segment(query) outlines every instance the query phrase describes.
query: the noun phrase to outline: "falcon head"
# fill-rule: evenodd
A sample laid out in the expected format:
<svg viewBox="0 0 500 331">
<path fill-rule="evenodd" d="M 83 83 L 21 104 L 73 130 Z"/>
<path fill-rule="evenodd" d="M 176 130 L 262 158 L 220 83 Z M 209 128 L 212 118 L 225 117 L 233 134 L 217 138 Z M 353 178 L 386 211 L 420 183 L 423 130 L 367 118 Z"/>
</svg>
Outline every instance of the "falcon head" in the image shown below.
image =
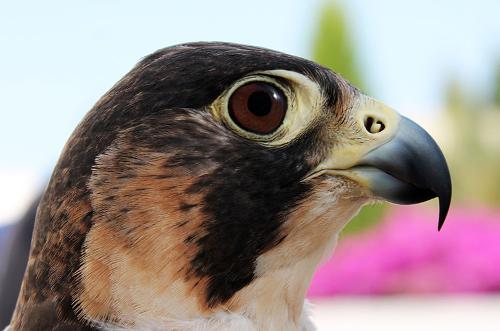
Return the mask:
<svg viewBox="0 0 500 331">
<path fill-rule="evenodd" d="M 386 200 L 397 203 L 416 203 L 438 197 L 440 202 L 439 228 L 443 224 L 450 203 L 451 183 L 445 159 L 433 139 L 419 126 L 378 101 L 366 96 L 335 73 L 307 60 L 266 49 L 227 43 L 191 43 L 162 49 L 145 58 L 100 99 L 75 130 L 63 151 L 39 208 L 29 263 L 13 322 L 14 329 L 28 329 L 37 320 L 36 329 L 50 329 L 56 325 L 67 325 L 76 328 L 110 325 L 123 328 L 139 328 L 152 325 L 184 329 L 193 323 L 221 323 L 235 316 L 257 328 L 297 330 L 307 324 L 303 312 L 304 297 L 314 270 L 323 257 L 331 251 L 339 232 L 364 204 L 377 200 Z"/>
</svg>

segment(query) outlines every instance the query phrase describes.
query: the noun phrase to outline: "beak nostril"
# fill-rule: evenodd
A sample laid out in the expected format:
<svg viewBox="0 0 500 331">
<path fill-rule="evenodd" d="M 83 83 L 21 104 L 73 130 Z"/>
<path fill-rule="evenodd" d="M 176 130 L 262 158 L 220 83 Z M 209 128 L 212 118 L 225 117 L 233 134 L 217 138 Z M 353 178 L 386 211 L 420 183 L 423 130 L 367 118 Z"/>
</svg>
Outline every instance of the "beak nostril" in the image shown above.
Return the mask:
<svg viewBox="0 0 500 331">
<path fill-rule="evenodd" d="M 385 128 L 385 126 L 383 122 L 379 121 L 375 122 L 379 125 L 379 129 L 378 132 L 380 132 L 384 130 Z"/>
<path fill-rule="evenodd" d="M 385 128 L 385 124 L 381 121 L 371 116 L 367 116 L 364 121 L 364 125 L 366 129 L 369 133 L 375 134 L 380 132 L 384 130 Z"/>
</svg>

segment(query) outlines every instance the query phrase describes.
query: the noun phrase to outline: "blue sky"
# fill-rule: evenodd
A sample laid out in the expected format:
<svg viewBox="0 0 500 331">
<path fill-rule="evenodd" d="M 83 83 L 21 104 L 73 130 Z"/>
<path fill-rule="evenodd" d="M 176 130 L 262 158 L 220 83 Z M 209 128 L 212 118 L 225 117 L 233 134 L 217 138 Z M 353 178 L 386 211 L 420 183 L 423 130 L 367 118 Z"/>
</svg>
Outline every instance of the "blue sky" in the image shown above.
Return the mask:
<svg viewBox="0 0 500 331">
<path fill-rule="evenodd" d="M 0 5 L 0 113 L 0 173 L 22 169 L 48 176 L 66 139 L 81 118 L 103 94 L 143 56 L 161 47 L 188 41 L 219 40 L 259 45 L 310 58 L 311 37 L 321 1 L 183 1 L 179 2 L 87 0 L 76 5 L 66 1 L 21 2 L 5 1 Z M 360 60 L 371 94 L 404 113 L 411 115 L 415 111 L 429 112 L 441 106 L 443 85 L 449 77 L 459 77 L 470 90 L 486 93 L 491 80 L 493 67 L 500 58 L 500 1 L 482 1 L 422 0 L 413 2 L 392 0 L 370 1 L 344 1 L 360 55 Z"/>
</svg>

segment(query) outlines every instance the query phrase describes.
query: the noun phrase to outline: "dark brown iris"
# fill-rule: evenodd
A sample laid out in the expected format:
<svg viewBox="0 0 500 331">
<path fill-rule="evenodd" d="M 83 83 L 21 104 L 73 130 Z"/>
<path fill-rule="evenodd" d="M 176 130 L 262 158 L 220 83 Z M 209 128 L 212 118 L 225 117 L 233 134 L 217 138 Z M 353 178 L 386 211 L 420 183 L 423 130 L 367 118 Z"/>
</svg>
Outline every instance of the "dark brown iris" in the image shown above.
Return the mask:
<svg viewBox="0 0 500 331">
<path fill-rule="evenodd" d="M 287 107 L 286 98 L 281 89 L 272 84 L 265 82 L 251 82 L 241 86 L 234 91 L 229 100 L 229 114 L 234 122 L 243 129 L 250 132 L 261 134 L 268 134 L 273 132 L 280 126 L 286 113 Z"/>
</svg>

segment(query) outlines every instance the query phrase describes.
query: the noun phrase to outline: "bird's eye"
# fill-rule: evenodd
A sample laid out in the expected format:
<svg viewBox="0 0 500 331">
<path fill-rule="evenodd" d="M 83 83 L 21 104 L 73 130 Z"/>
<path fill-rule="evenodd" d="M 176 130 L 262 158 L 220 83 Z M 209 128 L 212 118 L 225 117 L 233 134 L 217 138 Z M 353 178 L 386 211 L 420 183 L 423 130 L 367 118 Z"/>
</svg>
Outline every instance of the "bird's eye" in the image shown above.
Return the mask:
<svg viewBox="0 0 500 331">
<path fill-rule="evenodd" d="M 282 90 L 274 85 L 266 82 L 250 82 L 237 88 L 230 97 L 229 102 L 229 115 L 234 122 L 243 129 L 258 134 L 269 134 L 275 131 L 282 123 L 287 109 L 287 100 Z"/>
</svg>

